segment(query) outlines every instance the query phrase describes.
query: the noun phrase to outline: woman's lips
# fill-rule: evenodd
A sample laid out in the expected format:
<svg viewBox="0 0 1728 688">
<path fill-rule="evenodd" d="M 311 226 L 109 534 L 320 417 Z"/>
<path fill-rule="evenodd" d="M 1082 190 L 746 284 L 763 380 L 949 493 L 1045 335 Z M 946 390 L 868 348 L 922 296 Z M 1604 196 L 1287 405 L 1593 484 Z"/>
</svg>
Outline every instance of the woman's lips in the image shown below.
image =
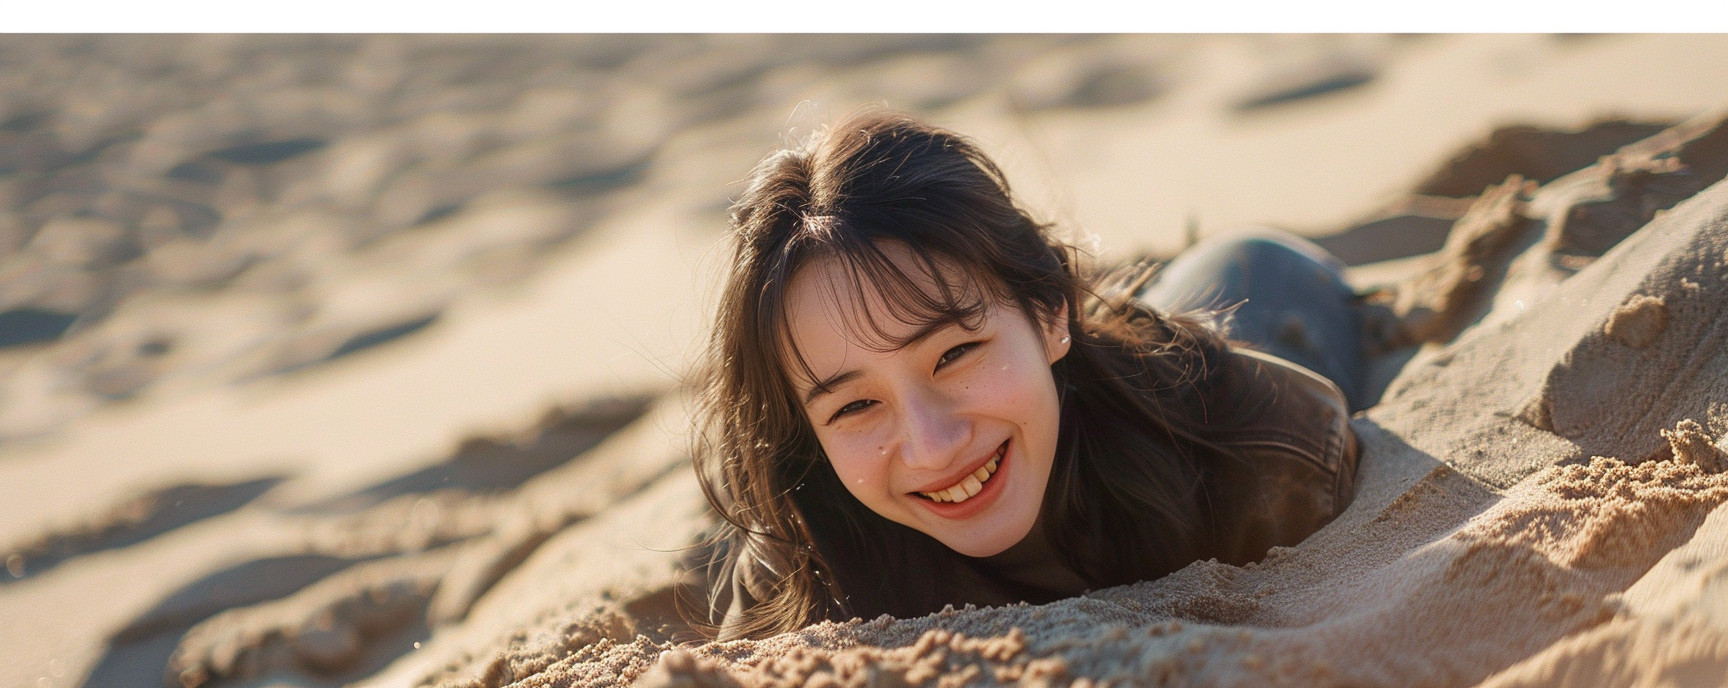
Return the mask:
<svg viewBox="0 0 1728 688">
<path fill-rule="evenodd" d="M 919 504 L 943 519 L 953 520 L 970 519 L 990 508 L 1002 494 L 1002 490 L 1009 479 L 1005 474 L 1013 469 L 1014 458 L 1013 443 L 1003 443 L 980 468 L 995 464 L 988 481 L 981 481 L 979 490 L 960 501 L 939 501 L 919 493 L 911 493 Z M 967 477 L 975 477 L 976 468 L 969 474 L 956 484 L 963 489 Z"/>
<path fill-rule="evenodd" d="M 962 503 L 980 493 L 998 470 L 999 463 L 1005 454 L 1008 441 L 1004 441 L 987 462 L 948 487 L 933 491 L 917 493 L 925 498 L 940 503 Z"/>
</svg>

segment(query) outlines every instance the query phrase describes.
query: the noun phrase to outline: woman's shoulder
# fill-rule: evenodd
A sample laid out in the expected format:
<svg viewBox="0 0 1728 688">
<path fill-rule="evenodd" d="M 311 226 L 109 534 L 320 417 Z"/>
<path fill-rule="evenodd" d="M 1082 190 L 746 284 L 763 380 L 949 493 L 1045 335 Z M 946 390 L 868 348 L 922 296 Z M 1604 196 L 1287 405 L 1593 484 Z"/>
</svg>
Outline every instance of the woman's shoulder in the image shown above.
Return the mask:
<svg viewBox="0 0 1728 688">
<path fill-rule="evenodd" d="M 1227 380 L 1231 392 L 1240 398 L 1243 426 L 1238 433 L 1245 438 L 1282 438 L 1318 455 L 1332 455 L 1340 436 L 1348 433 L 1349 412 L 1346 399 L 1339 386 L 1329 379 L 1292 361 L 1244 346 L 1232 345 L 1226 358 Z"/>
<path fill-rule="evenodd" d="M 1226 413 L 1232 417 L 1210 439 L 1231 455 L 1216 465 L 1207 480 L 1220 559 L 1242 563 L 1259 559 L 1269 547 L 1294 545 L 1327 523 L 1348 506 L 1354 491 L 1359 449 L 1342 391 L 1332 381 L 1291 361 L 1243 347 L 1231 347 L 1223 377 Z"/>
</svg>

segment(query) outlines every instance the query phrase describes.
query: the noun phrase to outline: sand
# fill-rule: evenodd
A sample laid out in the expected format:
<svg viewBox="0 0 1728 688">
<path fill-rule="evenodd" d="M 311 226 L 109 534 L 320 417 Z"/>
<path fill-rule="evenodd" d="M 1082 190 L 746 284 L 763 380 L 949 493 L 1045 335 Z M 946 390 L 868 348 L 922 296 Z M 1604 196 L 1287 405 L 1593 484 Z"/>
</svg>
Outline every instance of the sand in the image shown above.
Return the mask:
<svg viewBox="0 0 1728 688">
<path fill-rule="evenodd" d="M 1728 42 L 1715 37 L 750 37 L 434 38 L 362 37 L 14 37 L 0 44 L 8 87 L 0 101 L 0 667 L 0 686 L 367 686 L 919 684 L 1713 685 L 1728 662 L 1721 573 L 1728 549 L 1728 388 L 1722 281 L 1728 272 L 1728 157 L 1710 84 L 1728 81 Z M 1166 578 L 1048 604 L 823 625 L 763 641 L 708 645 L 679 619 L 678 595 L 695 590 L 692 544 L 709 522 L 686 458 L 688 417 L 679 385 L 713 298 L 724 204 L 751 163 L 778 140 L 877 99 L 973 134 L 1002 162 L 1029 204 L 1107 260 L 1171 255 L 1191 237 L 1246 223 L 1272 223 L 1310 235 L 1354 265 L 1349 279 L 1372 295 L 1374 376 L 1383 401 L 1353 421 L 1367 448 L 1358 500 L 1333 526 L 1248 568 L 1200 562 Z"/>
</svg>

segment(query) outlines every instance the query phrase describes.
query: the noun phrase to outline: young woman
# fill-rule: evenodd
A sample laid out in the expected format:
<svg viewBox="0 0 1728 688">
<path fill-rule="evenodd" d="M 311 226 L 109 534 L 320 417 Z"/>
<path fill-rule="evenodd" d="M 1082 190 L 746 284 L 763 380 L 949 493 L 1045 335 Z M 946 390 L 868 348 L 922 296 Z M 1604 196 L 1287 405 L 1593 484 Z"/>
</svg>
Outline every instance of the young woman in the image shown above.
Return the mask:
<svg viewBox="0 0 1728 688">
<path fill-rule="evenodd" d="M 1357 451 L 1343 391 L 1354 386 L 1358 344 L 1346 290 L 1325 253 L 1293 237 L 1265 233 L 1198 245 L 1169 265 L 1149 291 L 1144 267 L 1096 277 L 1067 246 L 1015 204 L 1002 172 L 965 138 L 893 113 L 869 113 L 835 126 L 802 147 L 765 158 L 731 215 L 737 244 L 704 368 L 703 429 L 695 460 L 707 497 L 723 521 L 712 569 L 711 617 L 722 619 L 720 637 L 752 637 L 792 630 L 822 619 L 931 614 L 946 605 L 1042 602 L 1164 575 L 1198 559 L 1254 562 L 1271 546 L 1295 544 L 1332 519 L 1351 500 Z M 1178 313 L 1218 305 L 1237 306 L 1221 324 Z"/>
</svg>

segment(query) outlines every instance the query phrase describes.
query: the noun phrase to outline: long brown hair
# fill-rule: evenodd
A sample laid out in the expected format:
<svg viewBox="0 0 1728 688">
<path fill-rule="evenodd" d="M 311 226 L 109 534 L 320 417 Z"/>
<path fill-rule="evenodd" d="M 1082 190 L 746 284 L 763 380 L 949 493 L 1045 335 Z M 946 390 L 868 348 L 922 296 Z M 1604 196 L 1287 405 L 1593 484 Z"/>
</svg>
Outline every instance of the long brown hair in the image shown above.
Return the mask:
<svg viewBox="0 0 1728 688">
<path fill-rule="evenodd" d="M 803 358 L 786 344 L 787 289 L 796 272 L 817 258 L 837 260 L 857 285 L 867 284 L 883 296 L 893 317 L 914 326 L 947 323 L 976 329 L 990 299 L 1016 306 L 1036 322 L 1048 322 L 1066 304 L 1072 347 L 1051 369 L 1062 400 L 1057 450 L 1042 507 L 1045 533 L 1072 570 L 1100 588 L 1172 572 L 1201 555 L 1208 522 L 1199 481 L 1221 452 L 1204 438 L 1206 400 L 1225 343 L 1196 320 L 1162 315 L 1134 305 L 1131 292 L 1147 277 L 1143 269 L 1101 278 L 1083 264 L 1079 254 L 1015 204 L 1003 172 L 966 138 L 898 114 L 872 110 L 831 128 L 798 147 L 773 153 L 757 166 L 747 190 L 731 209 L 736 250 L 701 373 L 696 463 L 704 492 L 720 518 L 711 571 L 711 600 L 725 600 L 740 586 L 753 601 L 725 629 L 728 636 L 759 636 L 796 629 L 817 620 L 880 615 L 915 616 L 970 601 L 950 573 L 973 564 L 927 535 L 887 520 L 858 502 L 837 478 L 793 394 L 792 374 Z M 880 250 L 887 241 L 904 245 L 936 289 L 924 290 Z M 889 349 L 905 344 L 877 337 Z"/>
</svg>

